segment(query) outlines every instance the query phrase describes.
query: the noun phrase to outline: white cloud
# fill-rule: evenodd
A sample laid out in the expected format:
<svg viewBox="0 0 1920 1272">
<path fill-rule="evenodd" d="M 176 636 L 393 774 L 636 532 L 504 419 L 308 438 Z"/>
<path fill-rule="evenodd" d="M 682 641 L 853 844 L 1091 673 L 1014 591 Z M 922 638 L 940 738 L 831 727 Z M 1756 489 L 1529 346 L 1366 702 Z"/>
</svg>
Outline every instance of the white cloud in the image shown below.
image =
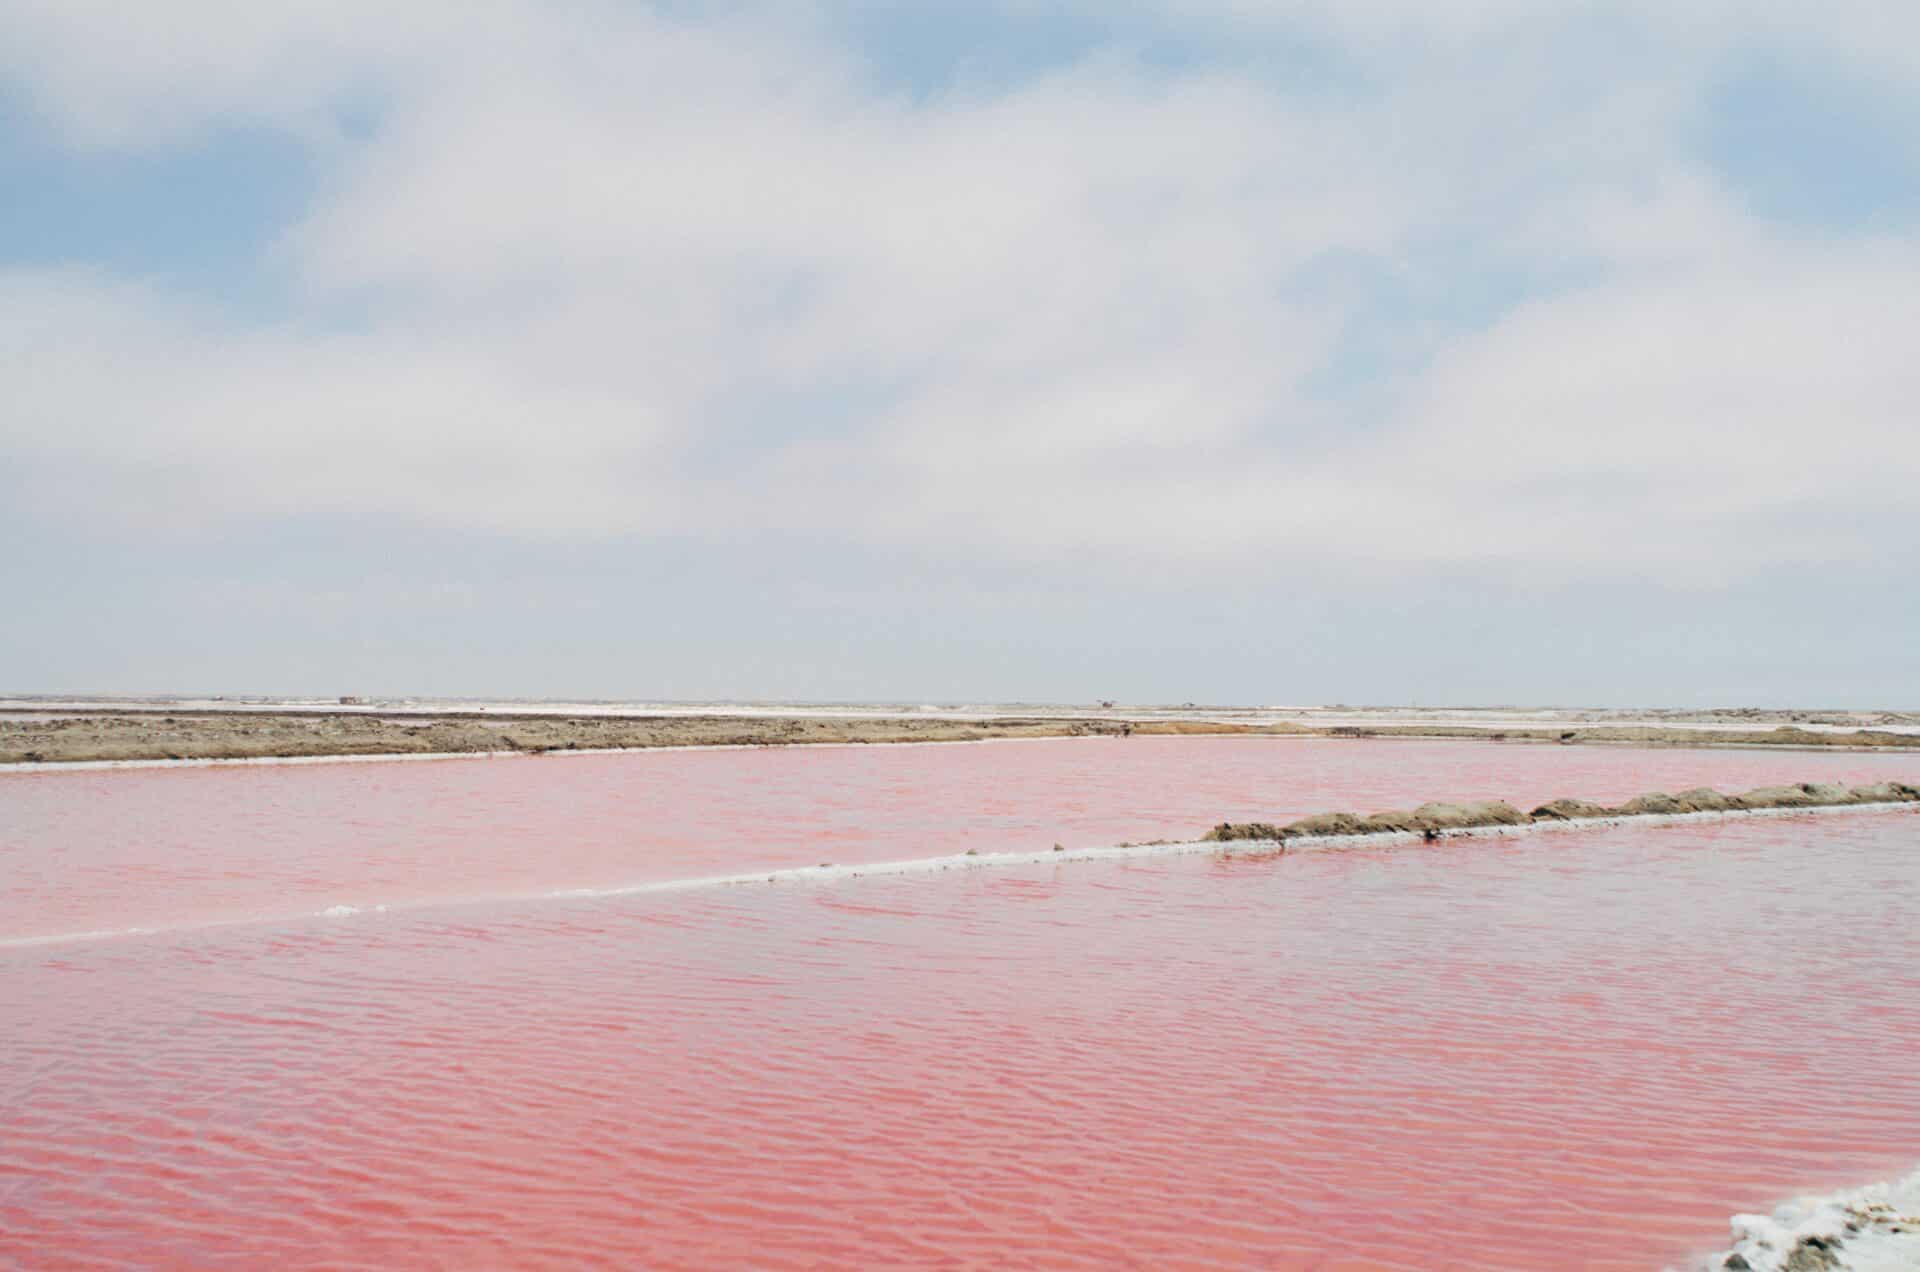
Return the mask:
<svg viewBox="0 0 1920 1272">
<path fill-rule="evenodd" d="M 227 530 L 289 516 L 372 517 L 432 525 L 545 534 L 664 528 L 687 514 L 662 476 L 660 416 L 652 402 L 553 374 L 515 358 L 506 333 L 385 329 L 374 334 L 332 335 L 296 329 L 244 330 L 153 293 L 82 274 L 0 276 L 0 376 L 8 401 L 0 429 L 11 467 L 50 519 L 127 534 Z"/>
<path fill-rule="evenodd" d="M 360 9 L 335 3 L 144 10 L 0 0 L 12 72 L 80 143 L 177 143 L 211 121 L 266 120 L 315 138 L 329 156 L 321 197 L 280 247 L 301 288 L 293 313 L 248 323 L 121 280 L 39 270 L 0 275 L 0 442 L 48 517 L 77 510 L 122 526 L 232 529 L 295 514 L 570 537 L 759 530 L 919 543 L 940 551 L 1213 565 L 1297 559 L 1706 575 L 1841 558 L 1905 531 L 1900 500 L 1920 473 L 1920 449 L 1902 415 L 1916 388 L 1910 337 L 1920 264 L 1906 248 L 1791 242 L 1751 220 L 1674 142 L 1700 89 L 1688 50 L 1633 78 L 1582 63 L 1497 56 L 1517 21 L 1559 58 L 1566 43 L 1531 4 L 1226 6 L 1232 21 L 1303 20 L 1360 43 L 1427 26 L 1476 56 L 1416 58 L 1363 100 L 1309 100 L 1238 70 L 1161 74 L 1098 58 L 1010 88 L 912 102 L 869 90 L 850 56 L 789 15 L 678 23 L 615 6 Z M 1580 284 L 1522 305 L 1483 332 L 1416 332 L 1367 419 L 1315 383 L 1358 305 L 1298 286 L 1301 270 L 1356 260 L 1422 294 L 1474 285 L 1482 272 L 1578 276 Z M 1703 0 L 1690 7 L 1614 6 L 1631 21 L 1707 43 L 1732 13 Z M 328 123 L 343 100 L 364 92 L 384 102 L 372 137 L 347 141 Z M 1844 3 L 1827 18 L 1858 44 L 1872 14 Z M 1741 27 L 1758 39 L 1795 21 L 1780 7 Z"/>
<path fill-rule="evenodd" d="M 1569 28 L 1590 32 L 1592 24 L 1636 33 L 1694 52 L 1712 52 L 1730 47 L 1816 48 L 1833 55 L 1861 59 L 1887 69 L 1915 65 L 1920 14 L 1902 0 L 1832 0 L 1816 6 L 1797 0 L 1447 0 L 1443 4 L 1427 0 L 1164 0 L 1158 9 L 1189 20 L 1210 20 L 1241 30 L 1315 30 L 1376 50 L 1383 46 L 1403 51 L 1414 46 L 1443 52 L 1502 38 L 1552 36 Z"/>
<path fill-rule="evenodd" d="M 1920 252 L 1902 249 L 1765 258 L 1669 277 L 1650 276 L 1525 309 L 1444 355 L 1424 378 L 1398 429 L 1352 457 L 1390 493 L 1408 552 L 1443 559 L 1506 559 L 1575 570 L 1709 577 L 1786 566 L 1870 562 L 1894 545 L 1915 542 L 1907 511 L 1920 476 L 1920 435 L 1910 422 L 1920 383 L 1913 332 L 1920 329 Z"/>
</svg>

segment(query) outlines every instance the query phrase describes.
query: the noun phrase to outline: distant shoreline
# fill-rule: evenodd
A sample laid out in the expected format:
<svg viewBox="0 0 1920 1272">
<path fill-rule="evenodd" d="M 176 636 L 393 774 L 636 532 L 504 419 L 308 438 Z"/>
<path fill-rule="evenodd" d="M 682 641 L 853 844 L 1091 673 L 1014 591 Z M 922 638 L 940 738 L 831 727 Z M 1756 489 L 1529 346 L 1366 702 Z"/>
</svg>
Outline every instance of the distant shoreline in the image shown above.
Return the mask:
<svg viewBox="0 0 1920 1272">
<path fill-rule="evenodd" d="M 1436 713 L 1406 710 L 1207 708 L 1038 708 L 1031 714 L 981 714 L 937 709 L 819 708 L 791 710 L 749 707 L 628 714 L 617 708 L 582 712 L 515 703 L 481 707 L 428 704 L 233 706 L 165 702 L 97 704 L 15 699 L 0 701 L 0 766 L 86 763 L 508 755 L 673 748 L 948 742 L 1078 737 L 1201 736 L 1348 739 L 1466 740 L 1505 743 L 1920 752 L 1920 736 L 1904 716 L 1893 727 L 1849 729 L 1799 713 L 1664 713 L 1485 710 Z"/>
</svg>

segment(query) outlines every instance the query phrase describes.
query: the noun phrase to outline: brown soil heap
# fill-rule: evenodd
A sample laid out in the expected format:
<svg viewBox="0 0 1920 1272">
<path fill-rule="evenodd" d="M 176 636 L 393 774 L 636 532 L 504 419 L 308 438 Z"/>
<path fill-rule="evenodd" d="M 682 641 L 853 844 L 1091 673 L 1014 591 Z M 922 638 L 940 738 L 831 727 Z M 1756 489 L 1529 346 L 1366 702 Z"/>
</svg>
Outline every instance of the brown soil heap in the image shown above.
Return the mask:
<svg viewBox="0 0 1920 1272">
<path fill-rule="evenodd" d="M 1327 726 L 1287 719 L 1257 723 L 1149 714 L 1140 717 L 1037 713 L 973 719 L 864 713 L 763 715 L 721 711 L 700 715 L 580 715 L 551 710 L 371 708 L 355 700 L 353 710 L 140 706 L 0 707 L 0 764 L 38 762 L 252 759 L 351 756 L 502 753 L 713 745 L 771 745 L 975 740 L 1038 737 L 1229 734 L 1362 739 L 1455 739 L 1514 744 L 1920 750 L 1920 736 L 1864 727 L 1875 722 L 1907 723 L 1910 716 L 1862 717 L 1852 731 L 1800 728 L 1805 713 L 1709 713 L 1711 728 L 1680 722 L 1625 726 L 1571 722 L 1561 728 L 1409 723 Z M 1792 718 L 1774 728 L 1725 728 L 1728 721 L 1767 723 L 1785 714 Z"/>
<path fill-rule="evenodd" d="M 84 713 L 56 719 L 0 720 L 0 763 L 317 757 L 367 755 L 522 753 L 715 745 L 771 745 L 961 741 L 1008 738 L 1212 734 L 1307 734 L 1315 731 L 1286 723 L 1259 726 L 1191 721 L 1135 721 L 1007 717 L 979 720 L 718 715 L 704 716 L 575 716 L 460 713 L 382 716 L 362 712 L 161 712 Z"/>
<path fill-rule="evenodd" d="M 1567 797 L 1548 802 L 1527 814 L 1501 801 L 1424 804 L 1412 811 L 1392 811 L 1364 816 L 1343 812 L 1322 813 L 1283 825 L 1264 823 L 1221 823 L 1204 836 L 1209 842 L 1276 841 L 1313 837 L 1341 837 L 1414 832 L 1433 838 L 1446 831 L 1552 822 L 1768 809 L 1791 809 L 1897 803 L 1920 803 L 1920 787 L 1896 782 L 1855 787 L 1830 784 L 1807 784 L 1758 788 L 1743 795 L 1727 796 L 1703 787 L 1675 795 L 1659 792 L 1641 795 L 1615 808 Z"/>
</svg>

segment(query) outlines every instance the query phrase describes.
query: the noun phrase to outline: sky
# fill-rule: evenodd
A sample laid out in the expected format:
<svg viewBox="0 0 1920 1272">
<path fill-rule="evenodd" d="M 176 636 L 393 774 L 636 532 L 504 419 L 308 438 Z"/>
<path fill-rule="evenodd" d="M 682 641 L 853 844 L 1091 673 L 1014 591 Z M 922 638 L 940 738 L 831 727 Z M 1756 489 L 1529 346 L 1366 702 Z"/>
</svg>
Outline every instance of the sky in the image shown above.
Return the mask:
<svg viewBox="0 0 1920 1272">
<path fill-rule="evenodd" d="M 0 0 L 0 691 L 908 700 L 1920 707 L 1920 6 L 1904 0 L 1077 0 L 855 1 L 244 0 Z"/>
</svg>

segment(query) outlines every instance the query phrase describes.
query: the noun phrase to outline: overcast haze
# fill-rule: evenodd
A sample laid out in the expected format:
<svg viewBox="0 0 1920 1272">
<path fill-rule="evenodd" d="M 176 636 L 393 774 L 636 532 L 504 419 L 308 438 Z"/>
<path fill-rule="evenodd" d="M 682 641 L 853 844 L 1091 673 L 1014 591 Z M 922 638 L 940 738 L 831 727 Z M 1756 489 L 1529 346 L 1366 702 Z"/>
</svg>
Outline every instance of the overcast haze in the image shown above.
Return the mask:
<svg viewBox="0 0 1920 1272">
<path fill-rule="evenodd" d="M 0 690 L 957 699 L 1920 705 L 1920 7 L 1905 1 L 1164 0 L 1156 4 L 614 3 L 0 0 Z"/>
</svg>

